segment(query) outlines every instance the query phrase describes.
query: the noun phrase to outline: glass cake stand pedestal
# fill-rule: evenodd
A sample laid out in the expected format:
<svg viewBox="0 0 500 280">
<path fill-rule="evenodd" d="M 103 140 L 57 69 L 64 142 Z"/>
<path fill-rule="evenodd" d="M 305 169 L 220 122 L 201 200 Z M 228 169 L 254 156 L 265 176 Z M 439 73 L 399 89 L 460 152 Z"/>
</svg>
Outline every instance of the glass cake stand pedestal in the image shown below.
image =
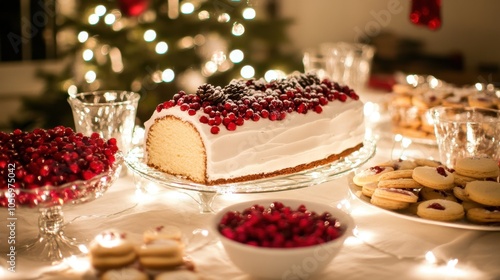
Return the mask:
<svg viewBox="0 0 500 280">
<path fill-rule="evenodd" d="M 167 174 L 150 167 L 144 161 L 144 152 L 142 147 L 135 147 L 128 153 L 125 159 L 125 163 L 135 174 L 160 186 L 184 191 L 194 199 L 198 204 L 201 213 L 213 213 L 212 205 L 216 196 L 231 193 L 236 194 L 273 192 L 289 190 L 307 187 L 323 183 L 344 176 L 362 165 L 374 156 L 376 148 L 375 140 L 367 139 L 361 149 L 349 155 L 331 163 L 288 175 L 278 176 L 262 179 L 236 183 L 232 183 L 208 186 L 203 184 L 194 183 L 183 178 Z"/>
<path fill-rule="evenodd" d="M 32 260 L 53 263 L 61 261 L 65 258 L 82 253 L 81 244 L 77 239 L 70 237 L 65 234 L 63 229 L 65 225 L 63 211 L 63 207 L 72 206 L 92 201 L 102 196 L 119 176 L 123 163 L 123 157 L 120 153 L 115 155 L 116 160 L 109 170 L 93 177 L 89 180 L 84 180 L 71 182 L 58 186 L 46 186 L 33 189 L 16 189 L 13 196 L 7 189 L 0 192 L 0 200 L 10 203 L 15 202 L 17 208 L 13 210 L 9 207 L 9 216 L 11 211 L 21 211 L 38 212 L 38 236 L 16 247 L 18 254 Z"/>
</svg>

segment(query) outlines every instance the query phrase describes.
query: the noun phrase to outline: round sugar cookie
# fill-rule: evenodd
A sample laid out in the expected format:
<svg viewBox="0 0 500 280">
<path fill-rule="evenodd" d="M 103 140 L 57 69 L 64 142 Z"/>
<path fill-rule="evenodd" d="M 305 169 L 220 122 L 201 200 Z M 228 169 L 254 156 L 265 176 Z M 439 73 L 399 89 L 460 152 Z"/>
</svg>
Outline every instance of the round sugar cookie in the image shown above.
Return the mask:
<svg viewBox="0 0 500 280">
<path fill-rule="evenodd" d="M 361 189 L 362 194 L 368 197 L 371 197 L 373 193 L 377 187 L 377 183 L 375 181 L 374 183 L 366 184 L 362 186 L 362 191 Z"/>
<path fill-rule="evenodd" d="M 133 243 L 127 239 L 127 235 L 123 232 L 115 230 L 106 230 L 97 235 L 92 241 L 89 246 L 89 254 L 90 262 L 95 269 L 102 270 L 113 269 L 126 266 L 134 262 L 137 256 L 135 252 Z"/>
<path fill-rule="evenodd" d="M 197 280 L 201 279 L 199 275 L 196 273 L 192 271 L 188 270 L 172 270 L 174 271 L 163 272 L 157 275 L 154 279 L 157 280 Z"/>
<path fill-rule="evenodd" d="M 489 207 L 479 207 L 477 208 L 472 208 L 467 211 L 466 214 L 467 219 L 473 222 L 478 223 L 493 223 L 500 222 L 500 207 L 493 207 L 495 208 Z"/>
<path fill-rule="evenodd" d="M 399 169 L 401 170 L 396 170 L 388 172 L 383 173 L 379 178 L 379 181 L 386 180 L 395 179 L 412 178 L 413 170 L 414 169 Z"/>
<path fill-rule="evenodd" d="M 378 206 L 378 207 L 390 210 L 397 210 L 404 209 L 409 207 L 410 203 L 388 199 L 374 195 L 371 196 L 370 202 L 374 205 Z"/>
<path fill-rule="evenodd" d="M 457 185 L 465 187 L 465 185 L 469 182 L 477 180 L 478 179 L 466 176 L 459 174 L 456 172 L 454 172 L 454 183 Z"/>
<path fill-rule="evenodd" d="M 417 202 L 418 198 L 419 197 L 412 192 L 407 190 L 394 188 L 382 188 L 378 187 L 380 188 L 376 188 L 372 196 L 378 196 L 376 197 L 404 202 L 413 203 Z"/>
<path fill-rule="evenodd" d="M 442 190 L 451 190 L 454 186 L 454 180 L 453 173 L 450 172 L 445 168 L 441 166 L 436 167 L 424 166 L 419 166 L 414 169 L 413 172 L 412 178 L 423 186 L 435 189 Z"/>
<path fill-rule="evenodd" d="M 155 240 L 164 239 L 168 240 L 169 239 L 181 241 L 182 235 L 180 228 L 173 226 L 169 225 L 165 226 L 161 225 L 147 230 L 143 233 L 143 239 L 146 244 Z"/>
<path fill-rule="evenodd" d="M 98 234 L 90 244 L 89 253 L 92 255 L 100 256 L 115 255 L 124 255 L 134 251 L 134 246 L 132 242 L 127 239 L 126 233 L 111 229 L 102 232 Z"/>
<path fill-rule="evenodd" d="M 482 179 L 498 177 L 500 172 L 499 169 L 498 162 L 491 158 L 481 157 L 471 157 L 467 158 L 457 159 L 454 168 L 457 173 L 464 176 L 480 179 Z"/>
<path fill-rule="evenodd" d="M 464 208 L 464 209 L 466 212 L 471 209 L 476 208 L 480 208 L 489 207 L 484 205 L 483 205 L 479 203 L 472 201 L 468 200 L 470 201 L 462 201 L 462 205 Z"/>
<path fill-rule="evenodd" d="M 102 256 L 90 255 L 90 262 L 95 269 L 99 270 L 103 270 L 114 269 L 124 267 L 129 265 L 135 262 L 137 256 L 134 251 L 121 255 L 104 255 Z"/>
<path fill-rule="evenodd" d="M 363 186 L 365 184 L 373 183 L 374 182 L 378 182 L 379 177 L 383 174 L 394 170 L 392 167 L 376 166 L 375 166 L 365 169 L 360 172 L 355 174 L 353 178 L 354 185 L 355 184 L 359 186 Z"/>
<path fill-rule="evenodd" d="M 399 178 L 401 179 L 396 179 L 380 180 L 378 183 L 378 188 L 390 188 L 407 189 L 411 189 L 420 188 L 423 186 L 415 180 L 411 178 Z"/>
<path fill-rule="evenodd" d="M 384 166 L 391 167 L 395 170 L 411 170 L 417 166 L 417 165 L 413 160 L 409 160 L 397 159 L 396 160 L 392 160 L 379 164 L 379 166 Z"/>
<path fill-rule="evenodd" d="M 465 186 L 463 187 L 459 186 L 455 186 L 452 190 L 455 197 L 462 201 L 462 202 L 469 201 L 470 201 L 469 197 L 464 188 Z"/>
<path fill-rule="evenodd" d="M 148 280 L 149 276 L 145 273 L 134 268 L 130 267 L 125 267 L 127 268 L 117 269 L 108 270 L 104 273 L 103 273 L 100 279 L 103 280 L 120 280 L 124 279 L 131 280 Z"/>
<path fill-rule="evenodd" d="M 137 253 L 139 257 L 150 256 L 163 256 L 178 255 L 182 255 L 183 249 L 183 244 L 179 242 L 172 240 L 155 240 L 155 241 L 142 245 L 136 248 Z"/>
<path fill-rule="evenodd" d="M 419 166 L 425 166 L 436 167 L 444 165 L 439 161 L 425 158 L 418 158 L 413 161 Z"/>
<path fill-rule="evenodd" d="M 443 199 L 457 202 L 457 199 L 454 194 L 452 190 L 439 190 L 426 187 L 422 187 L 424 188 L 420 189 L 419 194 L 420 198 L 425 201 L 425 200 L 438 199 Z"/>
<path fill-rule="evenodd" d="M 456 202 L 442 199 L 434 199 L 421 202 L 418 206 L 417 211 L 417 215 L 422 218 L 427 219 L 441 221 L 453 221 L 458 220 L 464 217 L 465 213 L 464 209 L 462 205 Z"/>
<path fill-rule="evenodd" d="M 173 240 L 164 239 L 161 239 L 145 244 L 144 244 L 136 249 L 139 257 L 139 261 L 142 266 L 149 269 L 164 269 L 182 265 L 183 263 L 183 244 L 177 241 Z"/>
<path fill-rule="evenodd" d="M 470 200 L 475 201 L 475 202 L 489 206 L 500 206 L 500 183 L 491 181 L 473 181 L 466 184 L 465 189 L 464 189 Z"/>
</svg>

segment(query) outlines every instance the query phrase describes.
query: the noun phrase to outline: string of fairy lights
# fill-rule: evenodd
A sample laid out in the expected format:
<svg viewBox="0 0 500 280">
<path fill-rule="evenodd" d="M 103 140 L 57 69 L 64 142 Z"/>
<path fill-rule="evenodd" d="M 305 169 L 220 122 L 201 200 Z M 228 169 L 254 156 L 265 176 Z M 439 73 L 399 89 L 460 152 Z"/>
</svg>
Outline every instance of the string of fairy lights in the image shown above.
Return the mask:
<svg viewBox="0 0 500 280">
<path fill-rule="evenodd" d="M 224 38 L 208 34 L 200 33 L 193 36 L 187 35 L 173 43 L 161 38 L 155 28 L 149 28 L 144 30 L 139 39 L 150 45 L 157 55 L 166 55 L 173 46 L 180 49 L 186 49 L 197 47 L 202 50 L 201 56 L 204 61 L 192 68 L 200 69 L 198 73 L 185 77 L 195 84 L 206 82 L 207 78 L 219 72 L 224 72 L 235 67 L 239 68 L 239 73 L 242 78 L 253 78 L 256 72 L 254 67 L 250 64 L 245 62 L 245 50 L 239 49 L 228 49 L 228 44 L 224 42 Z M 98 90 L 102 85 L 99 75 L 99 71 L 95 65 L 110 64 L 110 69 L 115 73 L 121 73 L 126 66 L 124 62 L 123 51 L 120 47 L 104 43 L 99 40 L 99 36 L 95 36 L 86 30 L 80 30 L 76 36 L 81 48 L 81 78 L 89 90 Z M 134 27 L 139 23 L 151 23 L 157 19 L 157 11 L 147 10 L 138 18 L 131 18 L 124 16 L 120 10 L 115 8 L 109 10 L 105 5 L 100 4 L 91 9 L 83 22 L 91 28 L 102 22 L 115 32 L 119 32 L 124 29 Z M 169 7 L 168 17 L 176 17 L 180 14 L 187 15 L 196 15 L 199 21 L 204 21 L 215 17 L 219 23 L 231 23 L 231 14 L 224 12 L 216 14 L 200 8 L 197 2 L 184 1 L 179 4 L 174 14 Z M 152 71 L 149 76 L 150 82 L 157 83 L 169 83 L 180 82 L 182 73 L 178 73 L 173 67 L 167 67 Z M 241 15 L 243 21 L 235 20 L 229 26 L 231 35 L 237 37 L 245 35 L 245 21 L 254 20 L 257 16 L 257 11 L 252 7 L 248 6 L 242 10 Z M 270 69 L 265 72 L 264 79 L 269 81 L 287 76 L 284 71 L 277 69 Z M 79 89 L 74 80 L 66 82 L 64 86 L 70 94 L 76 94 Z M 138 91 L 146 81 L 142 78 L 130 82 L 132 91 Z"/>
</svg>

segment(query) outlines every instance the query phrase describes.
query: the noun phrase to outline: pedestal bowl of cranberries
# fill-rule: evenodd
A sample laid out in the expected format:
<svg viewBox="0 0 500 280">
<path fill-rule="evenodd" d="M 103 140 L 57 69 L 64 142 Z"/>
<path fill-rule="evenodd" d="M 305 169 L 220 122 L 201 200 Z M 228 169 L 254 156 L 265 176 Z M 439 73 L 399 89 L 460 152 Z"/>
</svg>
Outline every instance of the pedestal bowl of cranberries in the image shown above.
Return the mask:
<svg viewBox="0 0 500 280">
<path fill-rule="evenodd" d="M 38 223 L 39 231 L 38 237 L 21 246 L 17 246 L 27 257 L 41 261 L 57 261 L 69 256 L 80 253 L 79 244 L 76 240 L 65 235 L 63 231 L 64 223 L 63 206 L 85 203 L 96 199 L 103 195 L 119 176 L 123 163 L 123 157 L 117 146 L 115 139 L 102 139 L 97 133 L 87 136 L 74 132 L 71 128 L 60 126 L 49 129 L 36 129 L 27 133 L 18 129 L 10 133 L 0 132 L 0 207 L 6 208 L 9 216 L 15 216 L 18 210 L 32 209 L 39 213 Z"/>
<path fill-rule="evenodd" d="M 315 202 L 287 199 L 276 200 L 269 199 L 249 201 L 235 204 L 227 207 L 216 213 L 212 223 L 212 230 L 219 238 L 230 260 L 241 270 L 253 276 L 261 278 L 288 279 L 299 279 L 306 278 L 325 269 L 339 252 L 343 246 L 345 240 L 351 235 L 355 225 L 351 216 L 345 212 L 329 205 Z"/>
</svg>

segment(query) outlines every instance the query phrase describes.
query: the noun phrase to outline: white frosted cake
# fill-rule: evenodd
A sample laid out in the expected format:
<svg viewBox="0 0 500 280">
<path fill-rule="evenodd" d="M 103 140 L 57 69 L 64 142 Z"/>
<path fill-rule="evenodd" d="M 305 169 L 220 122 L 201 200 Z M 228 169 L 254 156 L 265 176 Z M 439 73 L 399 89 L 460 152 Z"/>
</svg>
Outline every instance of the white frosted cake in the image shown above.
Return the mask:
<svg viewBox="0 0 500 280">
<path fill-rule="evenodd" d="M 207 84 L 200 86 L 196 93 L 190 94 L 179 92 L 170 100 L 158 105 L 152 116 L 145 124 L 145 160 L 148 165 L 169 174 L 182 176 L 194 182 L 210 185 L 251 180 L 296 172 L 334 161 L 355 151 L 362 147 L 365 134 L 363 104 L 356 93 L 348 87 L 326 80 L 320 81 L 314 74 L 297 74 L 284 79 L 268 82 L 261 80 L 234 80 L 223 88 Z"/>
</svg>

